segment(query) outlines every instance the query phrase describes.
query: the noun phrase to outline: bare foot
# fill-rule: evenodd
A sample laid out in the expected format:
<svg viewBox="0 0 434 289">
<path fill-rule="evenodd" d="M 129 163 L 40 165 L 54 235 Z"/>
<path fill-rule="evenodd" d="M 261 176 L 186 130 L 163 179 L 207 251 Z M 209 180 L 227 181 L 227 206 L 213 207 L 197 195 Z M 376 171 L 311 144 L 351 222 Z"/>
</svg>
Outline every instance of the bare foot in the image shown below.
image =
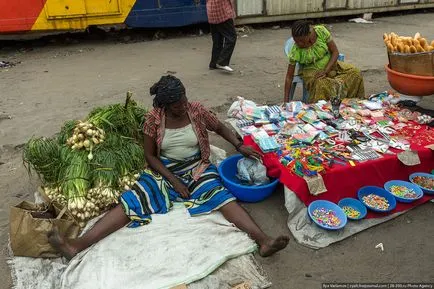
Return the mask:
<svg viewBox="0 0 434 289">
<path fill-rule="evenodd" d="M 259 251 L 259 255 L 262 257 L 268 257 L 279 251 L 283 249 L 288 245 L 290 237 L 286 236 L 280 236 L 275 239 L 271 239 L 266 243 L 262 245 L 260 245 Z"/>
<path fill-rule="evenodd" d="M 58 228 L 54 227 L 53 230 L 48 233 L 48 240 L 51 245 L 65 257 L 69 260 L 73 258 L 78 252 L 78 250 L 68 243 L 68 242 L 64 237 L 59 234 Z"/>
</svg>

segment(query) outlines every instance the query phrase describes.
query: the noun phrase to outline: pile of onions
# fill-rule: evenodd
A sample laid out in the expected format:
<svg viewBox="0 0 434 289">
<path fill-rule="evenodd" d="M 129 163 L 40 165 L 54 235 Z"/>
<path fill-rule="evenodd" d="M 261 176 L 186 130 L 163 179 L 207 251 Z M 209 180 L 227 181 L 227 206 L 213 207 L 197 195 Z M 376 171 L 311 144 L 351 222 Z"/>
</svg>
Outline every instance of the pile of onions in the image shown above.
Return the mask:
<svg viewBox="0 0 434 289">
<path fill-rule="evenodd" d="M 74 197 L 76 198 L 69 199 L 68 202 L 68 209 L 71 213 L 78 221 L 80 225 L 80 226 L 84 227 L 86 223 L 86 222 L 95 217 L 99 216 L 100 209 L 99 211 L 99 209 L 95 203 L 89 200 L 84 197 Z"/>
<path fill-rule="evenodd" d="M 119 186 L 125 190 L 130 190 L 138 178 L 139 178 L 140 174 L 136 174 L 132 175 L 126 175 L 121 178 L 119 178 L 118 183 L 119 181 Z"/>
<path fill-rule="evenodd" d="M 103 211 L 107 209 L 112 205 L 118 203 L 118 199 L 120 195 L 120 192 L 112 188 L 108 187 L 97 187 L 89 190 L 87 194 L 87 199 L 94 204 L 95 204 L 98 209 L 98 212 Z"/>
<path fill-rule="evenodd" d="M 84 227 L 87 221 L 91 219 L 100 215 L 100 209 L 93 201 L 88 199 L 84 197 L 73 197 L 68 200 L 62 193 L 61 187 L 53 187 L 55 188 L 44 187 L 44 191 L 47 196 L 51 201 L 56 202 L 62 205 L 67 207 L 72 216 L 79 222 L 80 226 Z"/>
<path fill-rule="evenodd" d="M 77 150 L 84 149 L 90 152 L 88 156 L 89 160 L 93 159 L 92 150 L 93 146 L 104 142 L 105 138 L 105 133 L 103 129 L 98 128 L 89 122 L 80 122 L 74 128 L 72 137 L 67 139 L 67 145 L 71 147 L 72 150 Z"/>
<path fill-rule="evenodd" d="M 55 187 L 53 188 L 45 187 L 43 188 L 46 195 L 50 200 L 58 203 L 64 206 L 67 204 L 67 200 L 65 196 L 62 193 L 61 187 Z"/>
</svg>

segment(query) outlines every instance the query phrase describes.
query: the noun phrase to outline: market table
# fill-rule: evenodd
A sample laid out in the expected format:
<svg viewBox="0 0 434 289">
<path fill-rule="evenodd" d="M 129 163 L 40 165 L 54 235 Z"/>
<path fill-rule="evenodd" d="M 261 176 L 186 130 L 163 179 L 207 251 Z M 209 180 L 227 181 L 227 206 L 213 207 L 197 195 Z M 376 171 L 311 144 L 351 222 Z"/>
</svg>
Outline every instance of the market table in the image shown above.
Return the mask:
<svg viewBox="0 0 434 289">
<path fill-rule="evenodd" d="M 312 202 L 316 200 L 326 200 L 337 203 L 342 199 L 348 197 L 357 198 L 357 193 L 360 188 L 364 186 L 376 186 L 383 187 L 384 183 L 391 180 L 403 180 L 408 181 L 409 175 L 415 172 L 430 172 L 434 167 L 434 154 L 432 150 L 422 146 L 412 145 L 412 149 L 418 153 L 421 164 L 413 166 L 406 166 L 399 160 L 396 155 L 385 155 L 379 159 L 358 163 L 354 166 L 346 165 L 336 165 L 324 174 L 322 176 L 328 192 L 315 196 L 310 193 L 306 181 L 302 178 L 293 174 L 285 167 L 280 162 L 278 156 L 274 153 L 269 153 L 264 155 L 263 162 L 267 169 L 270 177 L 279 178 L 280 182 L 294 192 L 303 203 L 307 206 Z M 433 199 L 433 195 L 426 195 L 421 199 L 410 204 L 400 203 L 398 201 L 396 209 L 392 212 L 399 212 L 404 211 Z M 259 150 L 259 148 L 250 136 L 245 136 L 244 139 L 245 144 L 250 145 Z M 367 218 L 383 217 L 385 214 L 368 211 Z M 434 135 L 434 130 L 422 125 L 422 129 L 428 130 Z"/>
<path fill-rule="evenodd" d="M 320 121 L 330 119 L 324 112 L 331 111 L 329 105 L 319 103 L 309 107 L 300 107 L 300 103 L 295 102 L 289 103 L 281 118 L 288 120 L 279 122 L 277 126 L 270 125 L 266 129 L 262 128 L 267 122 L 263 115 L 256 110 L 265 109 L 269 117 L 269 123 L 276 124 L 278 108 L 267 106 L 252 110 L 243 98 L 232 105 L 228 113 L 231 118 L 225 121 L 244 139 L 244 143 L 252 146 L 259 151 L 274 151 L 264 154 L 263 161 L 269 176 L 277 178 L 284 184 L 285 206 L 289 214 L 287 224 L 295 240 L 301 245 L 315 249 L 323 248 L 340 241 L 362 231 L 393 219 L 430 200 L 434 201 L 434 195 L 426 195 L 421 199 L 410 204 L 397 203 L 397 207 L 389 213 L 374 213 L 369 211 L 366 218 L 356 221 L 349 221 L 343 229 L 334 231 L 325 230 L 316 225 L 308 215 L 307 206 L 315 200 L 328 200 L 335 203 L 346 197 L 357 198 L 358 190 L 365 186 L 376 186 L 383 187 L 386 182 L 392 180 L 400 180 L 409 181 L 409 175 L 415 172 L 431 172 L 434 168 L 434 129 L 420 123 L 428 123 L 431 119 L 424 115 L 402 110 L 398 113 L 392 103 L 403 99 L 387 92 L 375 95 L 368 101 L 347 101 L 340 109 L 343 125 L 333 121 L 325 123 L 329 126 L 334 124 L 338 131 L 333 133 L 328 127 L 323 135 L 317 131 L 324 131 Z M 347 146 L 365 142 L 370 138 L 368 147 L 375 145 L 381 156 L 357 157 Z M 313 129 L 307 125 L 319 121 L 315 127 L 317 135 L 309 140 L 309 132 Z M 385 143 L 387 139 L 391 140 L 387 149 L 379 148 L 378 142 Z M 414 166 L 408 166 L 403 163 L 411 164 L 409 158 L 417 156 Z M 374 160 L 359 162 L 354 159 L 370 159 Z M 271 136 L 276 134 L 274 145 Z M 360 133 L 350 132 L 353 128 Z M 295 109 L 303 114 L 295 113 Z M 364 127 L 363 132 L 358 125 Z M 301 131 L 308 135 L 306 138 Z M 285 133 L 281 134 L 281 127 Z M 364 133 L 365 138 L 359 136 Z M 380 130 L 386 127 L 390 129 Z M 260 131 L 261 127 L 265 134 Z"/>
<path fill-rule="evenodd" d="M 270 177 L 279 178 L 280 182 L 286 186 L 290 191 L 294 192 L 301 201 L 307 206 L 312 202 L 316 200 L 326 200 L 337 203 L 342 199 L 348 197 L 357 198 L 357 193 L 360 188 L 364 186 L 376 186 L 383 187 L 384 183 L 391 180 L 401 180 L 408 181 L 409 175 L 415 172 L 429 172 L 434 169 L 434 153 L 432 149 L 425 147 L 433 143 L 434 135 L 434 129 L 425 125 L 421 125 L 417 131 L 412 132 L 415 136 L 411 141 L 411 150 L 417 152 L 421 163 L 414 166 L 405 166 L 397 157 L 397 155 L 385 155 L 381 158 L 354 164 L 356 166 L 346 165 L 345 166 L 336 164 L 332 169 L 321 175 L 328 192 L 315 196 L 310 193 L 306 181 L 302 178 L 292 173 L 284 166 L 280 162 L 276 153 L 268 153 L 264 155 L 263 162 L 266 167 Z M 431 200 L 434 196 L 425 194 L 423 198 L 412 203 L 408 204 L 398 202 L 396 208 L 391 213 L 402 212 Z M 259 147 L 250 136 L 243 136 L 239 128 L 237 128 L 235 119 L 229 119 L 225 121 L 244 139 L 244 143 L 252 146 L 259 151 Z M 367 218 L 379 218 L 383 217 L 387 214 L 368 211 Z M 400 151 L 395 150 L 396 154 Z"/>
</svg>

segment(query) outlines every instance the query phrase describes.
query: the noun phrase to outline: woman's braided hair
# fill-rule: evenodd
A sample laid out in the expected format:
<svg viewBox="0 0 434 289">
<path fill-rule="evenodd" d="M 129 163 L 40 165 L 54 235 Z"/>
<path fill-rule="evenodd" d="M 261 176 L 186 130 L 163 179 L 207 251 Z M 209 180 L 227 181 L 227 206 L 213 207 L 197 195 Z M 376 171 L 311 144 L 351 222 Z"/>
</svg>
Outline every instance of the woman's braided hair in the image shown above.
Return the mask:
<svg viewBox="0 0 434 289">
<path fill-rule="evenodd" d="M 303 37 L 308 36 L 311 30 L 311 28 L 312 22 L 307 20 L 298 20 L 293 24 L 291 29 L 292 33 L 292 37 Z"/>
<path fill-rule="evenodd" d="M 150 95 L 154 96 L 153 105 L 154 107 L 163 108 L 167 106 L 180 100 L 186 94 L 185 88 L 181 81 L 177 78 L 171 75 L 161 77 L 161 79 L 150 88 Z"/>
</svg>

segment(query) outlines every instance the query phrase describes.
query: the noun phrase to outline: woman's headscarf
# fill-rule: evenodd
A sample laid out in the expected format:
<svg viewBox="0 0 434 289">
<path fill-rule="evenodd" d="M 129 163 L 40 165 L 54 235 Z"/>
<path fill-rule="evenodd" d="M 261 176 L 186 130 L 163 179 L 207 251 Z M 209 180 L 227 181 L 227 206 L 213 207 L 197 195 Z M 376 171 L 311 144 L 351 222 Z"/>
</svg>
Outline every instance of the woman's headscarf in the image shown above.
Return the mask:
<svg viewBox="0 0 434 289">
<path fill-rule="evenodd" d="M 153 102 L 153 106 L 161 108 L 165 107 L 180 100 L 185 94 L 185 88 L 181 81 L 177 78 L 171 75 L 163 76 L 162 75 L 161 79 L 150 88 L 150 93 L 154 98 Z"/>
</svg>

